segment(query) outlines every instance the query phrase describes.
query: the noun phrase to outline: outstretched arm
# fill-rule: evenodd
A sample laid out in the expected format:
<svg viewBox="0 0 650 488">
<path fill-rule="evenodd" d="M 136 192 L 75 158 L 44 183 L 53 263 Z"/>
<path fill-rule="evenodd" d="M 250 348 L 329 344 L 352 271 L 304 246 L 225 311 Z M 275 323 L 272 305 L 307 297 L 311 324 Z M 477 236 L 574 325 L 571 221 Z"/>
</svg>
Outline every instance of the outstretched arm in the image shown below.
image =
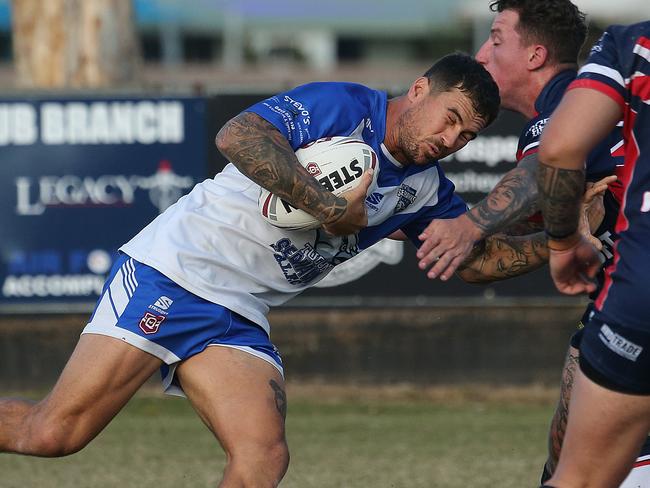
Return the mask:
<svg viewBox="0 0 650 488">
<path fill-rule="evenodd" d="M 467 259 L 458 267 L 458 274 L 464 281 L 475 283 L 481 283 L 501 280 L 525 274 L 538 268 L 548 261 L 549 257 L 546 235 L 542 232 L 533 232 L 527 235 L 520 236 L 497 234 L 489 237 L 475 245 Z M 580 231 L 582 235 L 600 250 L 603 244 L 592 234 L 600 225 L 604 216 L 603 196 L 608 184 L 616 180 L 616 176 L 608 176 L 593 184 L 589 184 L 582 201 Z"/>
<path fill-rule="evenodd" d="M 343 235 L 354 233 L 367 225 L 367 217 L 364 204 L 365 190 L 371 180 L 364 174 L 365 181 L 356 188 L 342 196 L 336 196 L 322 187 L 298 161 L 292 148 L 285 137 L 270 123 L 258 115 L 250 112 L 243 112 L 226 123 L 216 136 L 215 142 L 220 152 L 244 174 L 252 180 L 297 208 L 304 210 L 322 222 L 326 230 L 334 234 Z"/>
</svg>

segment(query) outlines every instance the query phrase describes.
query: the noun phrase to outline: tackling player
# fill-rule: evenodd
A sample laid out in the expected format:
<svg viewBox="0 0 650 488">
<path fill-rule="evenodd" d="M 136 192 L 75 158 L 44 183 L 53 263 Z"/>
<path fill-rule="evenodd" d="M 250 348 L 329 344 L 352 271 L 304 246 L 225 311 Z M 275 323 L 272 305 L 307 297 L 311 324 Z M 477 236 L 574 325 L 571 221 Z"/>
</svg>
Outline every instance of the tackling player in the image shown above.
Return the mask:
<svg viewBox="0 0 650 488">
<path fill-rule="evenodd" d="M 551 275 L 560 291 L 571 294 L 594 290 L 595 286 L 588 278 L 596 273 L 599 263 L 596 250 L 576 231 L 581 189 L 584 184 L 584 160 L 588 153 L 622 118 L 625 143 L 625 166 L 622 178 L 625 190 L 616 228 L 620 236 L 612 264 L 607 267 L 605 283 L 597 298 L 594 313 L 589 317 L 581 343 L 580 359 L 571 400 L 566 437 L 556 471 L 545 486 L 559 488 L 582 486 L 593 488 L 616 486 L 626 477 L 650 428 L 650 320 L 646 309 L 650 299 L 650 253 L 647 246 L 650 241 L 650 105 L 650 21 L 628 26 L 611 26 L 592 49 L 589 59 L 569 88 L 546 129 L 540 145 L 538 179 L 546 231 L 549 237 Z M 589 122 L 576 125 L 576 119 Z"/>
</svg>

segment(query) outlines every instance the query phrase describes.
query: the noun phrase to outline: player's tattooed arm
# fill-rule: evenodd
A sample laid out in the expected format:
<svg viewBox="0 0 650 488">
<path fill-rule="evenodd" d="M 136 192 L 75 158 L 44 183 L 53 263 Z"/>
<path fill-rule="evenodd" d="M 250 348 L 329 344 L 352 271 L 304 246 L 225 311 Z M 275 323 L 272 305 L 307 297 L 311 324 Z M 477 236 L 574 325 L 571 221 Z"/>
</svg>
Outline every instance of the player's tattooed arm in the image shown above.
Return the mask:
<svg viewBox="0 0 650 488">
<path fill-rule="evenodd" d="M 243 112 L 226 123 L 216 136 L 215 142 L 221 153 L 245 175 L 258 184 L 296 207 L 306 211 L 324 223 L 330 224 L 340 219 L 346 211 L 348 201 L 324 189 L 299 163 L 293 150 L 284 136 L 270 123 L 258 115 L 250 112 Z"/>
<path fill-rule="evenodd" d="M 537 233 L 526 236 L 508 236 L 500 234 L 489 237 L 475 245 L 471 253 L 458 269 L 458 274 L 464 281 L 472 283 L 484 283 L 502 280 L 518 276 L 537 269 L 545 264 L 549 257 L 545 233 Z"/>
<path fill-rule="evenodd" d="M 467 213 L 468 217 L 480 228 L 484 236 L 490 235 L 500 232 L 536 212 L 538 208 L 538 193 L 536 179 L 536 173 L 538 164 L 537 155 L 533 154 L 522 159 L 515 168 L 506 173 L 490 193 Z"/>
<path fill-rule="evenodd" d="M 561 240 L 573 236 L 578 227 L 581 204 L 585 183 L 585 169 L 562 169 L 540 163 L 538 170 L 538 181 L 540 189 L 540 199 L 544 217 L 546 232 L 553 240 Z"/>
</svg>

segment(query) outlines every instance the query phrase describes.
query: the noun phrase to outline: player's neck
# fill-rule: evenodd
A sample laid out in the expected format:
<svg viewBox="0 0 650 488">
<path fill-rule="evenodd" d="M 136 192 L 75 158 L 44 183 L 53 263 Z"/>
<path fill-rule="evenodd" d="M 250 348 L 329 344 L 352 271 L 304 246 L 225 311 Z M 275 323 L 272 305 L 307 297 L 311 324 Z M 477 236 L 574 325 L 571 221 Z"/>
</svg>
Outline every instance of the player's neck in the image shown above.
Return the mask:
<svg viewBox="0 0 650 488">
<path fill-rule="evenodd" d="M 558 73 L 575 66 L 567 64 L 563 64 L 538 70 L 531 73 L 526 82 L 521 84 L 519 93 L 512 99 L 508 105 L 503 107 L 519 113 L 528 119 L 534 118 L 537 114 L 535 106 L 536 101 L 545 87 Z"/>
</svg>

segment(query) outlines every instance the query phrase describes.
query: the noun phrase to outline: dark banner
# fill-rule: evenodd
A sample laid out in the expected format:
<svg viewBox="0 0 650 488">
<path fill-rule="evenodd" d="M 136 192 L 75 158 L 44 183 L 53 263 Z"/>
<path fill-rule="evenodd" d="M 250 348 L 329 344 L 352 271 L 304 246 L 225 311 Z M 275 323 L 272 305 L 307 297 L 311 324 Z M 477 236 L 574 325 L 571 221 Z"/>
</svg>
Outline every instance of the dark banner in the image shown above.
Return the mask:
<svg viewBox="0 0 650 488">
<path fill-rule="evenodd" d="M 20 310 L 20 306 L 50 306 L 93 303 L 98 297 L 117 248 L 202 179 L 206 173 L 206 102 L 198 98 L 95 98 L 49 99 L 0 100 L 0 259 L 0 306 L 4 310 Z"/>
<path fill-rule="evenodd" d="M 227 162 L 214 147 L 214 136 L 227 120 L 268 94 L 218 95 L 210 98 L 100 98 L 0 100 L 0 311 L 68 310 L 72 305 L 87 310 L 98 296 L 117 248 L 199 181 L 220 171 Z M 412 244 L 385 241 L 338 268 L 319 286 L 294 299 L 289 305 L 426 304 L 459 298 L 509 298 L 557 295 L 545 270 L 507 282 L 484 286 L 468 285 L 455 278 L 447 283 L 428 280 L 417 267 Z M 493 126 L 464 149 L 441 163 L 446 173 L 455 184 L 460 195 L 471 205 L 480 200 L 513 165 L 518 133 L 524 121 L 505 111 Z"/>
</svg>

